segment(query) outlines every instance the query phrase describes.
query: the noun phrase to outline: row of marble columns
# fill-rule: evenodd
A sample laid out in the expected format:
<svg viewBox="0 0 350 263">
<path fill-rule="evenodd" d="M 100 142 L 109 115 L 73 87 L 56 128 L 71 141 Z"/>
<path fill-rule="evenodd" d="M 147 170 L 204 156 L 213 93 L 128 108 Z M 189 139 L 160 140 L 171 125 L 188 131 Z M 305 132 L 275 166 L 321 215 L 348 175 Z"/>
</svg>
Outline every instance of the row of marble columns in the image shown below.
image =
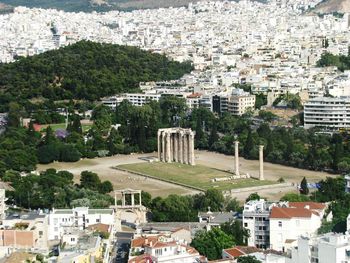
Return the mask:
<svg viewBox="0 0 350 263">
<path fill-rule="evenodd" d="M 163 129 L 158 131 L 158 157 L 159 161 L 168 163 L 175 162 L 183 163 L 184 164 L 195 165 L 194 150 L 194 134 L 191 130 L 185 131 L 173 129 Z"/>
<path fill-rule="evenodd" d="M 121 191 L 116 191 L 114 192 L 115 206 L 117 206 L 117 200 L 118 200 L 117 196 L 121 194 L 121 206 L 123 207 L 132 206 L 130 207 L 139 206 L 142 204 L 141 194 L 141 190 L 131 190 L 133 191 L 127 190 L 119 190 Z M 138 204 L 135 204 L 135 195 L 138 195 Z M 130 196 L 130 201 L 129 199 L 127 203 L 127 196 Z"/>
<path fill-rule="evenodd" d="M 262 145 L 260 145 L 259 148 L 259 180 L 264 180 L 264 170 L 263 166 L 264 166 L 263 154 L 263 150 L 264 146 Z M 239 142 L 237 141 L 235 141 L 235 168 L 234 166 L 235 175 L 239 176 L 240 175 L 239 166 Z"/>
</svg>

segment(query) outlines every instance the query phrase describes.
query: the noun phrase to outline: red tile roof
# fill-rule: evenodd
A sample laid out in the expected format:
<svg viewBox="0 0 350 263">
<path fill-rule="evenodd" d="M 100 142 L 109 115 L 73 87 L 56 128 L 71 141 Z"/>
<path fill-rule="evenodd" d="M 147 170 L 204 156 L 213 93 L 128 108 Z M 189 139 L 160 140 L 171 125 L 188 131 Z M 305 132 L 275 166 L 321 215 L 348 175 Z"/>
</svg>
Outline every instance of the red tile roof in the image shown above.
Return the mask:
<svg viewBox="0 0 350 263">
<path fill-rule="evenodd" d="M 314 210 L 322 210 L 326 208 L 326 205 L 322 203 L 310 202 L 289 202 L 289 207 L 300 208 L 307 208 L 305 207 L 309 206 L 309 209 Z"/>
<path fill-rule="evenodd" d="M 153 236 L 149 237 L 146 237 L 148 238 L 142 237 L 140 237 L 132 240 L 131 247 L 143 247 L 148 244 L 152 242 L 152 243 L 156 243 L 158 240 L 159 236 Z"/>
<path fill-rule="evenodd" d="M 309 218 L 311 217 L 313 213 L 309 209 L 299 208 L 293 208 L 277 207 L 273 207 L 271 213 L 270 218 L 282 218 L 280 219 L 287 218 Z"/>
<path fill-rule="evenodd" d="M 262 250 L 255 247 L 247 246 L 238 246 L 228 249 L 224 249 L 224 251 L 234 258 L 236 258 L 243 255 L 246 255 L 257 252 L 262 251 Z"/>
<path fill-rule="evenodd" d="M 244 252 L 243 252 L 236 248 L 232 248 L 228 249 L 224 249 L 225 252 L 234 258 L 236 258 L 240 256 L 245 255 Z"/>
<path fill-rule="evenodd" d="M 148 254 L 144 254 L 139 256 L 138 256 L 129 260 L 128 263 L 153 263 L 152 257 Z"/>
</svg>

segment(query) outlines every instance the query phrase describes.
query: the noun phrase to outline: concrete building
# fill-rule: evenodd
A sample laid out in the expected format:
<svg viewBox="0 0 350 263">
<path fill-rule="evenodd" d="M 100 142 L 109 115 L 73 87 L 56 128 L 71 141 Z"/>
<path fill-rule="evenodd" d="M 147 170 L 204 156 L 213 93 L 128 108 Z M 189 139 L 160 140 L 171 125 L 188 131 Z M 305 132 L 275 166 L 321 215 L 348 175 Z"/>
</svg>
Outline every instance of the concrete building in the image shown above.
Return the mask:
<svg viewBox="0 0 350 263">
<path fill-rule="evenodd" d="M 258 248 L 262 248 L 265 249 L 270 248 L 270 211 L 275 204 L 276 203 L 268 203 L 263 199 L 258 200 L 253 200 L 248 202 L 244 205 L 243 216 L 243 227 L 249 230 L 250 236 L 248 239 L 248 246 L 254 246 Z"/>
<path fill-rule="evenodd" d="M 320 209 L 324 211 L 326 207 L 324 204 L 313 203 L 309 203 L 303 207 L 294 207 L 290 205 L 287 207 L 274 207 L 271 209 L 270 222 L 270 248 L 279 251 L 285 251 L 290 248 L 300 235 L 308 235 L 317 233 L 318 228 L 321 226 L 322 220 L 322 215 L 316 211 Z"/>
<path fill-rule="evenodd" d="M 346 193 L 350 193 L 350 175 L 347 175 L 343 178 L 345 178 L 345 191 Z"/>
<path fill-rule="evenodd" d="M 350 128 L 350 97 L 341 97 L 337 98 L 323 97 L 317 97 L 319 98 L 310 99 L 304 106 L 304 127 L 307 129 L 315 127 L 318 127 L 329 130 L 333 130 L 346 129 Z"/>
<path fill-rule="evenodd" d="M 28 213 L 16 213 L 8 215 L 3 221 L 2 227 L 4 228 L 0 230 L 0 247 L 8 247 L 10 251 L 14 251 L 22 249 L 35 249 L 40 251 L 44 253 L 48 251 L 49 246 L 48 241 L 48 215 L 38 212 L 32 212 Z"/>
<path fill-rule="evenodd" d="M 144 246 L 144 254 L 129 259 L 129 263 L 154 262 L 170 263 L 174 262 L 183 263 L 205 262 L 205 258 L 200 255 L 194 248 L 184 244 L 178 242 L 160 238 L 160 239 L 153 241 L 147 242 Z"/>
<path fill-rule="evenodd" d="M 79 207 L 71 209 L 54 209 L 50 212 L 49 217 L 49 240 L 60 240 L 64 234 L 73 230 L 85 230 L 88 226 L 100 223 L 114 226 L 116 218 L 114 209 L 90 209 L 87 207 Z"/>
<path fill-rule="evenodd" d="M 285 251 L 290 248 L 299 236 L 307 234 L 314 234 L 321 225 L 321 222 L 325 215 L 326 205 L 324 204 L 312 202 L 281 202 L 271 203 L 262 199 L 247 202 L 244 206 L 243 215 L 243 227 L 249 230 L 250 236 L 248 239 L 248 246 L 255 246 L 258 248 L 271 249 L 279 251 Z M 325 219 L 331 220 L 331 214 Z"/>
<path fill-rule="evenodd" d="M 350 261 L 350 235 L 348 232 L 344 234 L 330 233 L 319 236 L 307 236 L 307 235 L 299 237 L 297 241 L 297 246 L 291 248 L 289 252 L 289 258 L 287 258 L 286 263 L 310 263 L 314 262 L 323 263 L 344 263 Z"/>
<path fill-rule="evenodd" d="M 255 95 L 251 95 L 249 92 L 245 92 L 241 89 L 235 89 L 232 91 L 232 95 L 228 98 L 227 111 L 231 113 L 233 115 L 240 116 L 247 112 L 248 109 L 254 109 L 255 107 Z"/>
<path fill-rule="evenodd" d="M 170 128 L 168 129 L 162 129 L 158 130 L 158 160 L 164 162 L 170 163 L 173 162 L 177 162 L 191 165 L 195 165 L 194 148 L 194 139 L 195 133 L 191 129 L 175 128 Z"/>
</svg>

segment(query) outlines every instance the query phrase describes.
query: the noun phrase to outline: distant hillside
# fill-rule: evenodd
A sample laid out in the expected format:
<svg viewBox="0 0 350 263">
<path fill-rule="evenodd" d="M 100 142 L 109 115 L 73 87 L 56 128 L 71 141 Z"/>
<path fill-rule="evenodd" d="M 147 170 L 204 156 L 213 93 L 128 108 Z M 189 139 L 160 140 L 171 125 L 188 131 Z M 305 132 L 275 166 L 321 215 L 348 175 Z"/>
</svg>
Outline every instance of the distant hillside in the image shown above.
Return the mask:
<svg viewBox="0 0 350 263">
<path fill-rule="evenodd" d="M 12 6 L 1 3 L 0 4 L 0 14 L 3 14 L 8 13 L 13 11 L 13 7 Z"/>
<path fill-rule="evenodd" d="M 346 13 L 350 12 L 350 0 L 325 0 L 318 4 L 313 11 L 313 13 L 319 13 L 323 14 L 332 13 Z"/>
<path fill-rule="evenodd" d="M 180 63 L 167 59 L 164 55 L 154 54 L 135 47 L 131 47 L 108 44 L 100 44 L 86 41 L 82 41 L 73 45 L 60 49 L 51 51 L 32 57 L 22 58 L 16 62 L 8 64 L 0 64 L 0 112 L 5 109 L 9 102 L 18 101 L 23 103 L 29 99 L 45 97 L 52 100 L 77 99 L 96 100 L 105 96 L 134 90 L 138 88 L 139 82 L 155 80 L 166 80 L 177 79 L 192 70 L 192 65 L 188 63 Z"/>
<path fill-rule="evenodd" d="M 13 6 L 22 6 L 42 8 L 48 9 L 51 8 L 62 10 L 70 12 L 74 12 L 83 11 L 83 12 L 98 11 L 125 10 L 142 9 L 151 8 L 170 7 L 170 6 L 177 7 L 187 5 L 195 0 L 72 0 L 68 1 L 58 0 L 0 0 L 2 3 Z"/>
</svg>

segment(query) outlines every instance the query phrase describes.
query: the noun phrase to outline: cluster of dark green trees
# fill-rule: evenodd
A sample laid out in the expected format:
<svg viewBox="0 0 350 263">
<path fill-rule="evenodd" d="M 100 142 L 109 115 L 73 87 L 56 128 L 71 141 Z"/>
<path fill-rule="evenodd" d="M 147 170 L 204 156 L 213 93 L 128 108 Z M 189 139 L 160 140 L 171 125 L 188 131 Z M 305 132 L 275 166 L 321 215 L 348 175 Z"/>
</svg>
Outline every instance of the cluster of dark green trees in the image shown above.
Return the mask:
<svg viewBox="0 0 350 263">
<path fill-rule="evenodd" d="M 19 105 L 15 103 L 10 103 L 9 120 L 9 127 L 5 133 L 0 136 L 0 170 L 13 169 L 19 171 L 29 171 L 34 169 L 37 162 L 44 163 L 49 163 L 53 161 L 77 161 L 82 157 L 86 158 L 135 152 L 151 152 L 157 149 L 157 132 L 158 128 L 179 126 L 191 128 L 196 131 L 195 142 L 195 147 L 232 155 L 234 150 L 233 141 L 240 140 L 240 155 L 248 159 L 258 159 L 258 145 L 265 145 L 264 154 L 266 161 L 286 165 L 314 170 L 326 170 L 343 173 L 350 172 L 350 151 L 349 134 L 343 133 L 330 135 L 315 133 L 316 129 L 306 130 L 296 125 L 292 128 L 282 127 L 272 127 L 271 122 L 275 119 L 274 115 L 264 111 L 260 112 L 259 116 L 261 123 L 257 126 L 254 118 L 249 114 L 238 117 L 227 113 L 217 116 L 207 109 L 203 108 L 194 109 L 189 113 L 184 99 L 169 96 L 163 98 L 158 102 L 153 101 L 142 107 L 134 106 L 124 100 L 114 111 L 102 105 L 95 107 L 92 116 L 94 123 L 89 131 L 84 133 L 80 123 L 80 117 L 72 113 L 69 118 L 68 133 L 62 137 L 56 137 L 51 128 L 47 128 L 43 135 L 34 131 L 32 123 L 27 130 L 20 127 L 20 114 Z M 115 124 L 120 124 L 118 130 L 110 127 Z"/>
<path fill-rule="evenodd" d="M 82 99 L 92 101 L 97 100 L 104 96 L 137 90 L 140 82 L 177 79 L 190 72 L 193 68 L 191 63 L 181 63 L 170 60 L 164 55 L 155 54 L 133 47 L 94 43 L 87 41 L 82 41 L 58 50 L 49 51 L 39 55 L 20 59 L 14 63 L 0 64 L 0 111 L 6 111 L 10 102 L 16 101 L 23 105 L 27 104 L 31 98 L 45 98 L 57 101 L 67 99 Z"/>
<path fill-rule="evenodd" d="M 332 66 L 336 66 L 340 71 L 349 70 L 350 68 L 350 56 L 340 55 L 334 55 L 330 53 L 324 53 L 323 55 L 322 53 L 321 59 L 317 62 L 317 66 L 322 67 Z M 350 47 L 349 50 L 350 52 Z"/>
<path fill-rule="evenodd" d="M 7 195 L 10 203 L 22 208 L 35 209 L 43 208 L 47 209 L 56 208 L 66 208 L 80 206 L 87 206 L 97 208 L 109 207 L 114 201 L 112 197 L 107 194 L 113 190 L 112 184 L 108 181 L 101 182 L 97 175 L 91 172 L 85 171 L 81 173 L 80 184 L 74 184 L 73 179 L 73 174 L 66 171 L 60 171 L 58 172 L 54 169 L 49 169 L 40 173 L 40 176 L 32 174 L 22 177 L 18 172 L 12 171 L 7 171 L 2 178 L 3 181 L 10 183 L 13 188 L 13 191 L 7 191 Z"/>
<path fill-rule="evenodd" d="M 151 197 L 148 193 L 143 193 L 142 198 L 142 203 L 152 211 L 152 220 L 158 222 L 198 222 L 198 212 L 208 211 L 209 206 L 211 211 L 215 212 L 220 211 L 237 211 L 240 209 L 239 202 L 235 199 L 227 198 L 225 199 L 221 191 L 214 189 L 210 189 L 203 193 L 191 196 L 170 195 L 165 198 L 157 197 L 153 199 Z"/>
<path fill-rule="evenodd" d="M 214 189 L 210 189 L 203 193 L 192 196 L 188 196 L 170 195 L 165 198 L 157 197 L 152 199 L 150 194 L 142 191 L 142 203 L 151 210 L 151 221 L 166 222 L 172 222 L 176 221 L 183 222 L 198 222 L 198 213 L 201 212 L 207 211 L 209 206 L 212 212 L 224 211 L 228 212 L 239 211 L 242 209 L 236 199 L 228 198 L 225 199 L 221 191 Z M 206 256 L 210 260 L 221 258 L 222 249 L 231 247 L 235 245 L 246 245 L 246 241 L 249 236 L 248 231 L 243 228 L 241 222 L 232 220 L 221 225 L 220 228 L 214 228 L 209 231 L 199 231 L 196 235 L 191 245 L 197 249 L 201 254 Z"/>
</svg>

